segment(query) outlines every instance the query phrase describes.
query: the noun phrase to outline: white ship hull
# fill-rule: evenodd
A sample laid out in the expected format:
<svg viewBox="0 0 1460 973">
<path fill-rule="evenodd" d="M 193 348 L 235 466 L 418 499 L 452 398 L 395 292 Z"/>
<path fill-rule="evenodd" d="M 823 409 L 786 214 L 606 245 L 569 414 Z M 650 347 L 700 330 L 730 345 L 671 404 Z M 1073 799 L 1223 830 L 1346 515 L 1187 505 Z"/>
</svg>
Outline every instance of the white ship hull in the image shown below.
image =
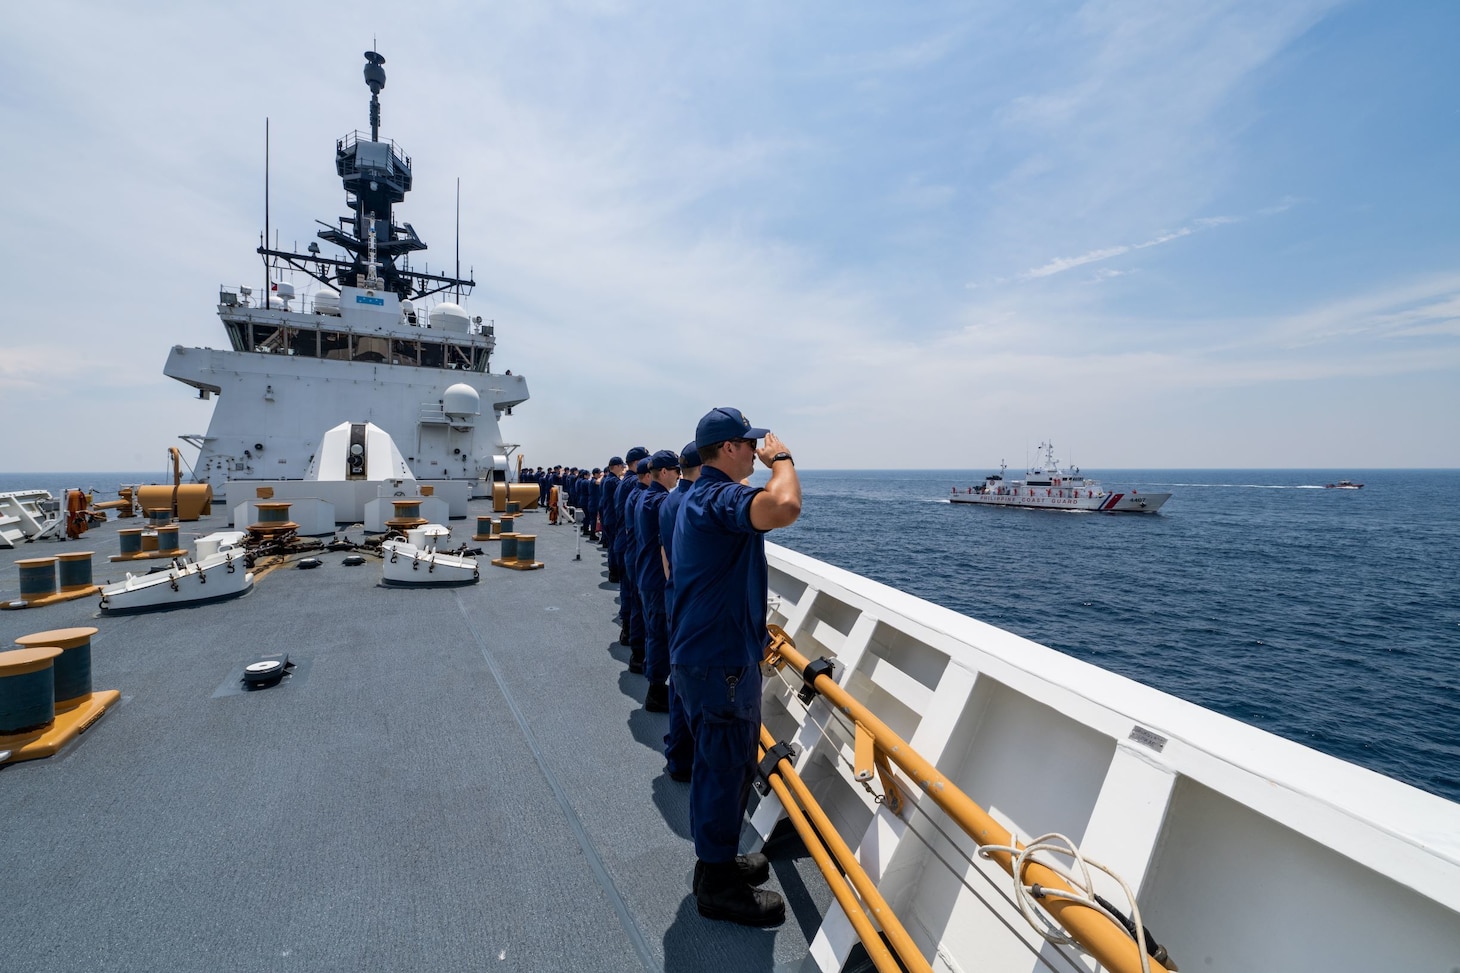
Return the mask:
<svg viewBox="0 0 1460 973">
<path fill-rule="evenodd" d="M 1112 513 L 1156 513 L 1170 497 L 1171 493 L 1141 493 L 1135 489 L 1126 492 L 1106 491 L 1098 481 L 1084 476 L 1077 466 L 1064 470 L 1055 456 L 1052 442 L 1043 442 L 1037 447 L 1043 460 L 1030 467 L 1023 479 L 1006 479 L 1007 465 L 1002 463 L 999 473 L 989 475 L 981 485 L 960 490 L 954 486 L 949 502 L 1013 508 Z"/>
<path fill-rule="evenodd" d="M 1082 512 L 1128 513 L 1156 513 L 1170 497 L 1171 493 L 1106 493 L 1095 491 L 1080 491 L 1058 490 L 1049 493 L 1043 488 L 1025 488 L 1020 495 L 1009 494 L 957 493 L 950 496 L 950 502 L 991 506 Z"/>
</svg>

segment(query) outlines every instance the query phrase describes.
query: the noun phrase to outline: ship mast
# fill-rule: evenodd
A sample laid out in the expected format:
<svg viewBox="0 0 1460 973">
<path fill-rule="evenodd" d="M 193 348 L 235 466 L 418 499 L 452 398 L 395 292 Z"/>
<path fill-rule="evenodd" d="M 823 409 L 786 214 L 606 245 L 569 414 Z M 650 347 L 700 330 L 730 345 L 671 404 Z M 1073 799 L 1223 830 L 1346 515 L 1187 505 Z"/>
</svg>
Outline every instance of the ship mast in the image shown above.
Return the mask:
<svg viewBox="0 0 1460 973">
<path fill-rule="evenodd" d="M 364 78 L 371 91 L 370 115 L 371 133 L 371 142 L 379 142 L 380 106 L 378 95 L 387 80 L 382 66 L 386 62 L 383 56 L 374 51 L 364 53 L 367 63 L 364 69 Z"/>
<path fill-rule="evenodd" d="M 336 225 L 324 224 L 317 236 L 342 248 L 349 256 L 340 260 L 320 256 L 316 245 L 308 255 L 269 249 L 267 237 L 258 251 L 265 259 L 278 258 L 330 287 L 349 286 L 392 291 L 402 299 L 427 296 L 452 289 L 469 292 L 476 282 L 449 276 L 434 275 L 396 266 L 397 259 L 427 248 L 409 222 L 395 224 L 392 206 L 402 202 L 412 187 L 411 160 L 393 140 L 380 141 L 381 109 L 379 95 L 386 82 L 383 55 L 373 50 L 365 52 L 364 79 L 371 92 L 369 111 L 370 130 L 368 140 L 363 132 L 353 132 L 337 140 L 335 161 L 352 215 L 339 218 Z"/>
</svg>

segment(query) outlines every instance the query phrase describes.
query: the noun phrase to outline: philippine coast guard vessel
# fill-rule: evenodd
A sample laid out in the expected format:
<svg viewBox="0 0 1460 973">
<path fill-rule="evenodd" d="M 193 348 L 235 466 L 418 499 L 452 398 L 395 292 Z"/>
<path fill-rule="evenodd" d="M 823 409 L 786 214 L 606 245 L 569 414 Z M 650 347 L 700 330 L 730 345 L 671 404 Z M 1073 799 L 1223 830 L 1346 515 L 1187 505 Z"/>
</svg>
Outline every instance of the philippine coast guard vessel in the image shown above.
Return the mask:
<svg viewBox="0 0 1460 973">
<path fill-rule="evenodd" d="M 302 479 L 316 458 L 324 431 L 342 422 L 371 422 L 391 435 L 420 480 L 459 479 L 473 481 L 473 496 L 489 495 L 492 479 L 506 479 L 508 446 L 502 440 L 497 420 L 529 397 L 524 377 L 490 371 L 496 328 L 455 301 L 430 299 L 470 293 L 474 280 L 425 273 L 409 266 L 409 254 L 427 249 L 410 222 L 397 225 L 391 211 L 412 188 L 412 159 L 394 141 L 381 141 L 379 92 L 385 84 L 384 57 L 372 51 L 366 53 L 365 79 L 371 90 L 369 135 L 355 131 L 336 140 L 335 163 L 352 214 L 318 232 L 319 238 L 343 249 L 344 257 L 327 257 L 313 241 L 304 253 L 274 249 L 258 247 L 268 269 L 268 290 L 256 296 L 250 286 L 223 286 L 217 309 L 231 349 L 173 346 L 163 372 L 197 390 L 199 398 L 219 397 L 206 434 L 181 437 L 200 449 L 194 472 L 200 482 L 212 483 L 216 501 L 226 501 L 226 481 Z M 286 275 L 308 277 L 310 293 L 298 292 Z"/>
<path fill-rule="evenodd" d="M 988 476 L 983 484 L 960 491 L 954 487 L 949 498 L 951 502 L 999 506 L 1084 512 L 1127 513 L 1155 513 L 1170 497 L 1171 493 L 1141 493 L 1133 489 L 1126 492 L 1106 491 L 1098 481 L 1084 476 L 1078 467 L 1062 469 L 1054 455 L 1052 443 L 1044 442 L 1037 447 L 1043 454 L 1043 459 L 1031 467 L 1023 480 L 1006 480 L 1007 465 L 1002 463 L 999 472 Z"/>
</svg>

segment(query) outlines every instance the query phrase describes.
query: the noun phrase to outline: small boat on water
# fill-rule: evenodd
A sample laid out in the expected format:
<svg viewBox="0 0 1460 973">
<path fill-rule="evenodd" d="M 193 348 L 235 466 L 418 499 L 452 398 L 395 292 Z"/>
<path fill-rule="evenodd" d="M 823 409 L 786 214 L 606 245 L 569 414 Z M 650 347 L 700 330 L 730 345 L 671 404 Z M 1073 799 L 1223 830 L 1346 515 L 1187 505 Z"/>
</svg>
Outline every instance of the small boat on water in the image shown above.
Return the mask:
<svg viewBox="0 0 1460 973">
<path fill-rule="evenodd" d="M 1325 485 L 1325 489 L 1338 489 L 1355 490 L 1363 488 L 1364 484 L 1360 483 L 1355 483 L 1349 480 L 1341 480 L 1336 483 L 1330 483 Z"/>
<path fill-rule="evenodd" d="M 254 576 L 247 568 L 247 555 L 243 545 L 248 535 L 243 531 L 230 530 L 215 532 L 196 540 L 194 557 L 175 557 L 166 568 L 143 574 L 127 573 L 124 582 L 103 586 L 100 595 L 100 608 L 104 613 L 111 614 L 161 610 L 236 597 L 248 591 L 253 586 Z"/>
<path fill-rule="evenodd" d="M 1043 442 L 1037 448 L 1044 456 L 1030 468 L 1023 480 L 1006 480 L 1007 465 L 1002 463 L 999 472 L 988 476 L 983 484 L 960 491 L 956 486 L 952 490 L 949 502 L 1020 508 L 1112 513 L 1156 513 L 1170 497 L 1171 493 L 1141 493 L 1134 489 L 1124 492 L 1106 491 L 1098 480 L 1085 477 L 1077 466 L 1061 470 L 1051 442 Z"/>
</svg>

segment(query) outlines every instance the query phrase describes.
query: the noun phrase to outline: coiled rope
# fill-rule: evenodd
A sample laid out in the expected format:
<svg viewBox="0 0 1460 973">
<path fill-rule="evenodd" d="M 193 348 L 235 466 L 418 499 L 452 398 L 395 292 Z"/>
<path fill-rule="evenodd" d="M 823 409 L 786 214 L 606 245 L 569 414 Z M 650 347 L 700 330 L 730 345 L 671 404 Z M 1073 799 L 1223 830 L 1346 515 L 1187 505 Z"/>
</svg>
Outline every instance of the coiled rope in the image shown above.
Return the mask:
<svg viewBox="0 0 1460 973">
<path fill-rule="evenodd" d="M 998 853 L 1010 854 L 1016 902 L 1024 917 L 1046 941 L 1056 945 L 1077 944 L 1075 940 L 1058 927 L 1033 905 L 1037 899 L 1058 898 L 1082 904 L 1099 911 L 1130 933 L 1138 945 L 1143 945 L 1147 938 L 1136 899 L 1129 886 L 1113 869 L 1084 855 L 1070 838 L 1060 833 L 1048 833 L 1036 838 L 1024 847 L 988 845 L 978 848 L 976 853 L 985 860 Z M 1078 892 L 1070 892 L 1042 887 L 1037 884 L 1026 885 L 1021 877 L 1032 856 L 1040 852 L 1071 858 L 1080 871 L 1078 876 L 1056 861 L 1044 860 L 1039 863 L 1058 873 Z M 1115 912 L 1094 892 L 1091 867 L 1106 874 L 1119 884 L 1131 910 L 1130 922 Z M 1139 950 L 1142 973 L 1150 973 L 1149 958 L 1144 947 Z"/>
</svg>

